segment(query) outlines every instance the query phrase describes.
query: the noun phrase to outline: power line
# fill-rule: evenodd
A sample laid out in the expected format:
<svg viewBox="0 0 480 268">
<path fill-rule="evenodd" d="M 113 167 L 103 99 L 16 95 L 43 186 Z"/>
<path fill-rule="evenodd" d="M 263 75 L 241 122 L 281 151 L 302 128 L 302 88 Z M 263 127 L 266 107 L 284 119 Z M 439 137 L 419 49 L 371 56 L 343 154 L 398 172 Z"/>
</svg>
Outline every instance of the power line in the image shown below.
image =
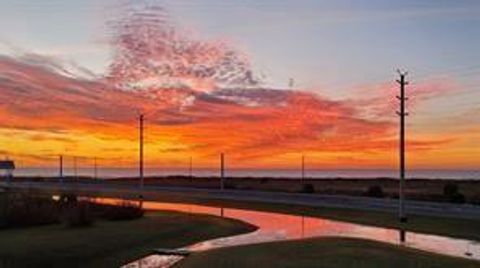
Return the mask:
<svg viewBox="0 0 480 268">
<path fill-rule="evenodd" d="M 422 75 L 422 74 L 415 76 L 418 78 L 423 78 L 429 76 L 436 75 L 449 74 L 456 73 L 460 73 L 464 71 L 474 70 L 479 69 L 480 71 L 480 65 L 473 65 L 469 66 L 464 66 L 456 67 L 444 70 L 433 71 L 433 75 L 432 72 L 427 74 L 426 73 Z M 422 71 L 421 69 L 418 71 Z"/>
<path fill-rule="evenodd" d="M 428 78 L 436 76 L 451 74 L 458 74 L 466 76 L 477 74 L 477 72 L 480 72 L 480 65 L 473 65 L 471 66 L 462 66 L 450 69 L 444 70 L 433 71 L 428 73 L 417 75 L 415 77 L 416 82 L 428 80 Z M 385 76 L 383 75 L 376 76 L 371 80 L 366 82 L 354 83 L 331 83 L 325 84 L 322 86 L 331 87 L 340 87 L 347 88 L 347 87 L 351 88 L 363 86 L 368 85 L 374 83 L 379 83 L 381 82 L 388 83 L 390 82 L 384 79 Z"/>
</svg>

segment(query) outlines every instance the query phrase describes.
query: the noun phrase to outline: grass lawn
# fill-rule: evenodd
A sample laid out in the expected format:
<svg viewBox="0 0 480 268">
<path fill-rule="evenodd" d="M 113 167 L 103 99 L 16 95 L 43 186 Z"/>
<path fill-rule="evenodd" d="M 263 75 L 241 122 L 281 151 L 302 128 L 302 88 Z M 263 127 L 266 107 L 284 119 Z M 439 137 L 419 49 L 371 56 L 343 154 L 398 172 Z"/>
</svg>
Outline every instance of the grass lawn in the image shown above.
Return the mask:
<svg viewBox="0 0 480 268">
<path fill-rule="evenodd" d="M 120 265 L 149 253 L 152 249 L 160 247 L 169 248 L 174 248 L 217 237 L 226 236 L 252 231 L 256 227 L 233 220 L 203 215 L 191 215 L 172 212 L 156 212 L 147 214 L 144 218 L 131 221 L 96 221 L 92 227 L 78 228 L 68 228 L 60 224 L 18 229 L 10 229 L 0 230 L 0 267 L 116 267 Z"/>
<path fill-rule="evenodd" d="M 218 249 L 203 252 L 195 253 L 178 263 L 175 267 L 183 268 L 196 267 L 227 267 L 231 268 L 242 267 L 331 267 L 339 268 L 346 267 L 366 268 L 379 267 L 395 267 L 408 268 L 415 267 L 430 268 L 447 268 L 456 267 L 469 268 L 480 267 L 480 262 L 466 260 L 438 255 L 392 245 L 372 241 L 343 238 L 318 238 L 312 239 L 267 243 Z"/>
</svg>

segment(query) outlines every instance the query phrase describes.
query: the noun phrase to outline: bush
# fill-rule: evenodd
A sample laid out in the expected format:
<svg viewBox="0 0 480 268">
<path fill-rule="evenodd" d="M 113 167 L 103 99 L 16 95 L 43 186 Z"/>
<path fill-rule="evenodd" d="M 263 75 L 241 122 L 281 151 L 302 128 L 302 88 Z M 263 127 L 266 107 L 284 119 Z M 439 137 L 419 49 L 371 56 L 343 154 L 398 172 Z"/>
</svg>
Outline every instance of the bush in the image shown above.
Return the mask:
<svg viewBox="0 0 480 268">
<path fill-rule="evenodd" d="M 450 202 L 455 203 L 461 204 L 465 203 L 466 200 L 464 195 L 461 193 L 457 193 L 452 196 L 451 195 Z"/>
<path fill-rule="evenodd" d="M 126 220 L 130 220 L 137 219 L 143 217 L 144 213 L 144 211 L 140 206 L 136 206 L 134 203 L 126 201 L 114 206 L 108 206 L 102 216 L 104 218 L 108 220 L 115 221 Z"/>
<path fill-rule="evenodd" d="M 74 194 L 62 194 L 59 199 L 59 202 L 65 205 L 71 205 L 76 204 L 78 200 L 77 201 L 77 196 Z"/>
<path fill-rule="evenodd" d="M 309 183 L 305 184 L 303 184 L 301 192 L 304 193 L 314 193 L 315 191 L 313 184 Z"/>
<path fill-rule="evenodd" d="M 457 184 L 453 183 L 448 183 L 444 186 L 443 193 L 443 194 L 445 198 L 448 202 L 457 203 L 465 203 L 465 196 L 461 193 L 460 192 Z"/>
<path fill-rule="evenodd" d="M 225 185 L 225 189 L 235 189 L 237 188 L 235 184 L 232 182 L 226 182 Z"/>
<path fill-rule="evenodd" d="M 65 221 L 68 227 L 85 227 L 90 226 L 94 223 L 94 218 L 90 208 L 90 204 L 87 202 L 78 202 L 78 203 L 66 207 L 64 215 L 65 215 Z"/>
<path fill-rule="evenodd" d="M 14 193 L 7 193 L 0 193 L 0 228 L 13 228 L 49 224 L 59 222 L 60 216 L 60 210 L 56 202 L 50 198 L 42 197 L 33 197 L 22 194 Z"/>
<path fill-rule="evenodd" d="M 365 194 L 366 196 L 370 197 L 381 198 L 385 197 L 385 195 L 381 186 L 377 185 L 373 185 L 375 186 L 369 186 Z"/>
<path fill-rule="evenodd" d="M 123 202 L 117 205 L 109 205 L 97 204 L 86 201 L 79 201 L 75 195 L 62 195 L 57 202 L 49 197 L 30 196 L 25 194 L 5 192 L 0 194 L 0 228 L 15 228 L 58 223 L 63 222 L 70 227 L 82 227 L 91 226 L 94 222 L 96 217 L 100 217 L 107 220 L 131 220 L 143 217 L 144 211 L 142 208 L 131 202 Z"/>
<path fill-rule="evenodd" d="M 459 189 L 457 184 L 452 183 L 448 183 L 444 185 L 443 192 L 444 196 L 451 196 L 457 193 Z"/>
</svg>

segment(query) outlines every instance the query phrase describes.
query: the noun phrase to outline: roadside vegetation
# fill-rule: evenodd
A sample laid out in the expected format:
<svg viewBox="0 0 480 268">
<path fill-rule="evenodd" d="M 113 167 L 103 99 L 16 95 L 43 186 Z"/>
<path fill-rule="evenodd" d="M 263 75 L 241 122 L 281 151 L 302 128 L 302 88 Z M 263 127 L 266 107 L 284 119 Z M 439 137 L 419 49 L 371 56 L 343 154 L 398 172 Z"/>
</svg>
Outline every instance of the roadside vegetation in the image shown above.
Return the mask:
<svg viewBox="0 0 480 268">
<path fill-rule="evenodd" d="M 285 192 L 338 195 L 361 196 L 368 196 L 382 198 L 398 198 L 398 179 L 392 178 L 305 178 L 302 182 L 297 178 L 279 178 L 263 177 L 259 178 L 251 177 L 227 177 L 225 185 L 227 189 Z M 456 180 L 457 179 L 416 178 L 407 178 L 406 183 L 405 194 L 407 199 L 438 202 L 466 203 L 475 204 L 480 204 L 480 179 Z M 197 177 L 173 176 L 167 176 L 165 177 L 150 177 L 145 179 L 146 185 L 172 186 L 202 188 L 219 188 L 219 178 L 211 177 Z M 137 179 L 125 178 L 118 178 L 110 182 L 127 185 L 130 184 L 138 184 Z M 451 189 L 456 188 L 456 192 L 446 192 L 446 188 Z M 381 192 L 374 192 L 381 189 Z M 376 190 L 373 192 L 368 190 Z"/>
<path fill-rule="evenodd" d="M 26 193 L 5 192 L 0 194 L 0 229 L 5 228 L 19 228 L 43 225 L 64 223 L 67 227 L 86 227 L 91 225 L 98 219 L 115 221 L 116 220 L 132 220 L 140 218 L 144 216 L 144 210 L 131 202 L 124 202 L 114 205 L 102 205 L 91 202 L 87 199 L 79 201 L 75 195 L 63 195 L 56 199 L 46 196 L 33 195 Z"/>
<path fill-rule="evenodd" d="M 100 205 L 75 199 L 71 196 L 67 198 L 61 198 L 57 201 L 46 198 L 33 197 L 26 195 L 13 195 L 5 198 L 5 193 L 0 193 L 2 200 L 1 207 L 7 207 L 8 213 L 2 212 L 0 219 L 5 223 L 0 230 L 0 267 L 118 267 L 150 253 L 156 248 L 175 248 L 218 237 L 227 236 L 253 231 L 257 227 L 234 220 L 204 215 L 191 215 L 173 212 L 145 212 L 131 203 L 124 203 L 117 206 Z M 19 209 L 30 208 L 29 212 L 13 212 L 12 197 L 15 203 L 14 208 Z M 31 218 L 34 216 L 41 216 L 37 219 Z M 63 208 L 59 209 L 61 203 Z M 9 217 L 6 221 L 5 215 Z M 28 203 L 33 201 L 38 203 Z"/>
<path fill-rule="evenodd" d="M 35 196 L 31 196 L 19 193 L 1 192 L 0 195 L 0 229 L 5 228 L 17 228 L 40 225 L 58 223 L 60 220 L 60 206 L 53 200 L 47 198 Z"/>
</svg>

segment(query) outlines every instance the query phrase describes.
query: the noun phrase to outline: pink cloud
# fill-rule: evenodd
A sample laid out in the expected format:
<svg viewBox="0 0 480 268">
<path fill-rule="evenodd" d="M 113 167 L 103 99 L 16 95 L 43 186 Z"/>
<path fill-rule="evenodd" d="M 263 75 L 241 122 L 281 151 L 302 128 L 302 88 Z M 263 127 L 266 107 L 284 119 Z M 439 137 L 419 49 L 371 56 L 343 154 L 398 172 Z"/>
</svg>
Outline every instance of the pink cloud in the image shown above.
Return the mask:
<svg viewBox="0 0 480 268">
<path fill-rule="evenodd" d="M 117 18 L 110 22 L 112 44 L 114 51 L 114 56 L 107 75 L 109 81 L 122 88 L 186 87 L 196 90 L 204 90 L 209 91 L 217 87 L 234 86 L 254 86 L 259 84 L 254 76 L 248 59 L 244 54 L 226 42 L 218 40 L 203 40 L 190 32 L 183 31 L 170 22 L 170 18 L 162 7 L 150 7 L 137 10 L 129 10 Z"/>
</svg>

